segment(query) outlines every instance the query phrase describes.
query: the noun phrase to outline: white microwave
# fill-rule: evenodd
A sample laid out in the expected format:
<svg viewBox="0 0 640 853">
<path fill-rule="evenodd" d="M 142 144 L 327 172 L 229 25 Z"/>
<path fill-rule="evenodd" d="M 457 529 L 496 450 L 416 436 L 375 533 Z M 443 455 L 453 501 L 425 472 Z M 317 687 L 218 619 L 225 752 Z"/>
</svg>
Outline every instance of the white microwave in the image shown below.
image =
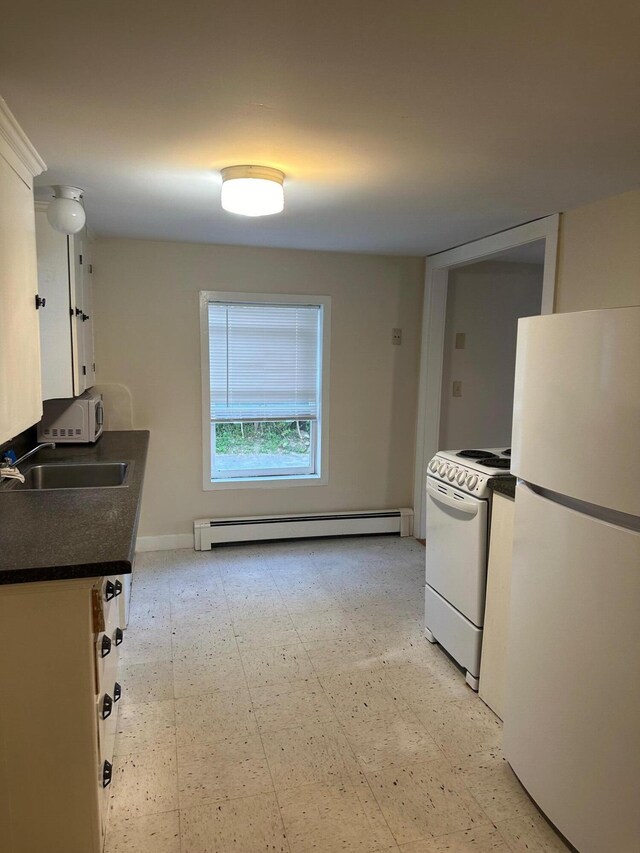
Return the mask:
<svg viewBox="0 0 640 853">
<path fill-rule="evenodd" d="M 74 399 L 54 399 L 43 402 L 43 417 L 37 428 L 38 441 L 53 441 L 57 443 L 93 443 L 99 438 L 103 431 L 104 419 L 104 412 L 102 395 L 86 390 L 82 395 Z"/>
</svg>

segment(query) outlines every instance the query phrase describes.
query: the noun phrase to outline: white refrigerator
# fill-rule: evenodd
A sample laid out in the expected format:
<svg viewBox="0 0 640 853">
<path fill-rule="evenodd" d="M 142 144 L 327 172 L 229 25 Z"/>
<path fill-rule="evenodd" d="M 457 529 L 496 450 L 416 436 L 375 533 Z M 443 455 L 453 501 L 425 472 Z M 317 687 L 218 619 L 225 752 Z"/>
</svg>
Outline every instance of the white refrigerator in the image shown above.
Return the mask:
<svg viewBox="0 0 640 853">
<path fill-rule="evenodd" d="M 562 834 L 582 853 L 638 853 L 640 849 L 640 306 L 528 318 L 519 320 L 511 468 L 517 477 L 507 689 L 504 725 L 505 756 L 533 799 Z"/>
</svg>

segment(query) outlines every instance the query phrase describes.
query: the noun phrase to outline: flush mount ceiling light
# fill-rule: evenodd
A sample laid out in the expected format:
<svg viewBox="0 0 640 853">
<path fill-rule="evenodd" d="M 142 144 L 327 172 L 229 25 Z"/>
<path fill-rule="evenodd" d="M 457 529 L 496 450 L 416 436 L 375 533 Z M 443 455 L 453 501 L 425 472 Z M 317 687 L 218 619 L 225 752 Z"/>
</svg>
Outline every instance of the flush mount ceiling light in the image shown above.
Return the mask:
<svg viewBox="0 0 640 853">
<path fill-rule="evenodd" d="M 65 234 L 75 234 L 82 229 L 86 221 L 86 216 L 84 208 L 81 202 L 84 190 L 77 187 L 56 185 L 52 187 L 54 197 L 47 207 L 47 219 L 53 228 Z"/>
<path fill-rule="evenodd" d="M 221 204 L 225 211 L 246 216 L 261 216 L 279 213 L 284 209 L 284 193 L 283 189 L 284 175 L 281 171 L 269 167 L 249 165 L 241 165 L 228 167 L 221 170 L 222 179 Z"/>
</svg>

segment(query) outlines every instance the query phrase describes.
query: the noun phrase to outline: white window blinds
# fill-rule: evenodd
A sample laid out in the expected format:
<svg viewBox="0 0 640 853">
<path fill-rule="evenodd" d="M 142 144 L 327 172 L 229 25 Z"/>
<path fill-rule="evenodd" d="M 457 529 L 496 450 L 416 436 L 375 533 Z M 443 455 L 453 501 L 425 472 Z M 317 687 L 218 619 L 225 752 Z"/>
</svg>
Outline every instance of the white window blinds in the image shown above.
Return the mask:
<svg viewBox="0 0 640 853">
<path fill-rule="evenodd" d="M 232 422 L 266 420 L 316 420 L 319 408 L 319 354 L 321 306 L 278 304 L 221 303 L 212 301 L 208 306 L 211 415 L 212 422 Z"/>
</svg>

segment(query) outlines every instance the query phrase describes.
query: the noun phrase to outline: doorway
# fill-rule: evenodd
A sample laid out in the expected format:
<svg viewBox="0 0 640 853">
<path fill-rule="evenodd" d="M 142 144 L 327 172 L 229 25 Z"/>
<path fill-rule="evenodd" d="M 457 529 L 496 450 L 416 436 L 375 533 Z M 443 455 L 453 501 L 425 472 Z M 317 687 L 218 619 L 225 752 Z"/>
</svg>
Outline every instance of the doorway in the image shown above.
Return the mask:
<svg viewBox="0 0 640 853">
<path fill-rule="evenodd" d="M 495 366 L 498 356 L 505 362 L 500 377 L 503 390 L 515 359 L 515 338 L 511 340 L 517 317 L 529 314 L 552 313 L 554 304 L 557 242 L 559 216 L 555 215 L 428 257 L 426 270 L 414 492 L 415 536 L 424 539 L 426 527 L 425 481 L 428 462 L 439 449 L 485 444 L 495 446 L 510 440 L 510 394 L 498 391 L 488 397 L 483 416 L 476 418 L 475 436 L 472 413 L 475 399 L 492 387 L 482 379 L 483 357 Z M 492 308 L 502 320 L 498 324 L 482 322 L 491 312 L 479 313 L 477 304 L 483 292 L 491 294 Z M 459 317 L 472 324 L 472 336 L 455 326 Z M 505 340 L 489 342 L 501 327 L 511 329 Z M 487 413 L 492 402 L 497 411 Z M 471 287 L 478 286 L 474 299 Z M 490 351 L 482 350 L 483 340 Z M 475 353 L 466 351 L 472 345 Z"/>
</svg>

